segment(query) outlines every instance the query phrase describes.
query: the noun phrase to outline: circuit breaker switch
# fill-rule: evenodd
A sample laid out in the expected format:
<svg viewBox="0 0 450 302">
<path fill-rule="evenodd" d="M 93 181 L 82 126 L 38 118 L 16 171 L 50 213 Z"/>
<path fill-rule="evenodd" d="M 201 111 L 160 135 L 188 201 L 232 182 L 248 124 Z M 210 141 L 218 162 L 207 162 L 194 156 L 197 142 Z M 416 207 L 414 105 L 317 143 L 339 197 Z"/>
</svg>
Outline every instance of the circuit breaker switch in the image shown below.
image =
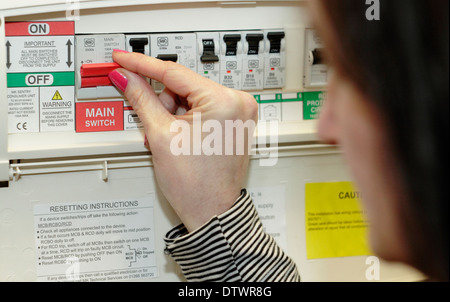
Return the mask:
<svg viewBox="0 0 450 302">
<path fill-rule="evenodd" d="M 148 45 L 149 41 L 149 39 L 144 37 L 141 37 L 137 38 L 130 38 L 129 43 L 132 48 L 132 51 L 135 52 L 145 54 L 145 46 Z"/>
<path fill-rule="evenodd" d="M 247 34 L 246 37 L 246 39 L 248 43 L 248 55 L 258 55 L 259 53 L 259 47 L 260 41 L 264 38 L 263 34 Z"/>
<path fill-rule="evenodd" d="M 219 61 L 219 57 L 215 54 L 215 47 L 214 40 L 212 39 L 203 39 L 202 42 L 203 49 L 203 53 L 200 58 L 200 61 L 203 62 L 217 62 Z"/>
<path fill-rule="evenodd" d="M 275 88 L 283 88 L 285 85 L 286 54 L 286 45 L 285 32 L 281 30 L 264 30 L 265 44 L 265 48 L 264 81 L 263 85 L 264 89 Z"/>
<path fill-rule="evenodd" d="M 285 33 L 283 32 L 269 32 L 267 35 L 267 39 L 269 40 L 270 44 L 270 48 L 269 53 L 280 53 L 281 49 L 281 40 L 285 37 Z"/>
<path fill-rule="evenodd" d="M 178 55 L 176 54 L 158 54 L 156 58 L 164 61 L 168 61 L 177 62 L 178 60 Z"/>
<path fill-rule="evenodd" d="M 196 46 L 197 39 L 195 33 L 158 33 L 158 34 L 149 34 L 150 42 L 150 52 L 151 56 L 164 61 L 171 61 L 184 66 L 195 72 L 197 71 L 197 44 Z M 151 82 L 152 87 L 157 94 L 163 91 L 164 85 L 160 82 L 153 79 Z"/>
<path fill-rule="evenodd" d="M 244 31 L 241 36 L 245 38 L 243 42 L 242 61 L 242 90 L 250 91 L 251 90 L 263 90 L 264 72 L 264 58 L 265 54 L 264 31 Z"/>
<path fill-rule="evenodd" d="M 317 48 L 309 52 L 308 57 L 308 61 L 310 64 L 311 65 L 324 64 L 323 55 L 323 49 L 319 48 Z"/>
<path fill-rule="evenodd" d="M 196 37 L 197 41 L 196 42 L 198 51 L 196 55 L 197 67 L 197 73 L 204 77 L 216 82 L 220 83 L 220 59 L 222 55 L 220 49 L 221 51 L 221 42 L 219 32 L 197 32 Z"/>
<path fill-rule="evenodd" d="M 237 52 L 237 45 L 238 43 L 241 39 L 241 35 L 239 34 L 227 34 L 223 36 L 223 39 L 226 45 L 226 51 L 225 55 L 228 56 L 236 56 Z"/>
<path fill-rule="evenodd" d="M 230 32 L 220 32 L 220 39 L 221 43 L 220 48 L 221 49 L 220 56 L 220 81 L 219 83 L 227 87 L 240 90 L 242 87 L 242 66 L 243 48 L 242 33 L 240 32 Z"/>
<path fill-rule="evenodd" d="M 305 42 L 303 72 L 303 83 L 304 87 L 308 88 L 325 87 L 327 83 L 328 79 L 328 68 L 325 63 L 324 50 L 324 45 L 321 39 L 316 30 L 307 28 L 305 31 Z"/>
</svg>

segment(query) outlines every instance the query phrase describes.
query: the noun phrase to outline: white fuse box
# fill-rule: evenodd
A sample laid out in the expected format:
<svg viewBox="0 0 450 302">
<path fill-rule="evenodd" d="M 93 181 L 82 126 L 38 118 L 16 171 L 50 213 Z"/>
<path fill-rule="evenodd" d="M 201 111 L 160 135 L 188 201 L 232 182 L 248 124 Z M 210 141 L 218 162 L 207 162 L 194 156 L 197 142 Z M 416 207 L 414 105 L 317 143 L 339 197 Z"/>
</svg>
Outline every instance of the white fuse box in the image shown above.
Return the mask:
<svg viewBox="0 0 450 302">
<path fill-rule="evenodd" d="M 161 192 L 155 179 L 151 154 L 144 144 L 145 134 L 141 122 L 126 98 L 108 79 L 109 68 L 116 68 L 111 57 L 113 49 L 121 49 L 174 61 L 215 82 L 251 93 L 259 107 L 259 127 L 255 134 L 247 180 L 243 185 L 250 191 L 265 229 L 296 263 L 303 281 L 371 281 L 366 276 L 368 254 L 319 257 L 308 253 L 308 197 L 306 193 L 310 184 L 352 181 L 337 148 L 320 143 L 315 126 L 326 91 L 326 68 L 320 60 L 321 43 L 312 30 L 306 1 L 229 1 L 83 0 L 77 1 L 55 0 L 2 1 L 0 5 L 0 113 L 0 281 L 186 281 L 176 262 L 164 253 L 164 235 L 180 221 Z M 381 280 L 418 280 L 422 276 L 407 266 L 380 261 Z M 107 63 L 100 73 L 87 73 L 87 64 Z M 160 83 L 148 80 L 158 94 L 165 87 Z"/>
</svg>

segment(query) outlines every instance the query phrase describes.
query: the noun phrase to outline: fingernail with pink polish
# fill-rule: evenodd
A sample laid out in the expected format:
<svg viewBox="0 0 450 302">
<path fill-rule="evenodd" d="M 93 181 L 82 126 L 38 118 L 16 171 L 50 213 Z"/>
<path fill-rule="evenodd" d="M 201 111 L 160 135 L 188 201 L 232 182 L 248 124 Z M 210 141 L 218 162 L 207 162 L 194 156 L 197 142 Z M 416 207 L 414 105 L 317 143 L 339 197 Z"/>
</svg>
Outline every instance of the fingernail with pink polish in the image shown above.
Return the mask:
<svg viewBox="0 0 450 302">
<path fill-rule="evenodd" d="M 109 78 L 113 84 L 123 92 L 124 92 L 128 83 L 128 81 L 126 77 L 118 71 L 116 70 L 114 70 L 108 74 Z"/>
<path fill-rule="evenodd" d="M 124 50 L 118 49 L 114 49 L 113 52 L 127 53 L 129 52 Z"/>
<path fill-rule="evenodd" d="M 148 141 L 147 136 L 145 136 L 144 143 L 145 146 L 148 146 Z"/>
</svg>

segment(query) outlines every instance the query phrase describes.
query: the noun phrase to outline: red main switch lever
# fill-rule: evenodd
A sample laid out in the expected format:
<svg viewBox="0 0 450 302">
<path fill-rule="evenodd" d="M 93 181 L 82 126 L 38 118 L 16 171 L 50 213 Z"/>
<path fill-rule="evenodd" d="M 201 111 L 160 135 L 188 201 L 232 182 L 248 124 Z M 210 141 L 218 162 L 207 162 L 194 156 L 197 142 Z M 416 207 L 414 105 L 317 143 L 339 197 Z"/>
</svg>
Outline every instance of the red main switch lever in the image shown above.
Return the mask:
<svg viewBox="0 0 450 302">
<path fill-rule="evenodd" d="M 122 67 L 116 63 L 94 63 L 92 64 L 82 64 L 80 69 L 81 81 L 81 88 L 93 87 L 102 86 L 111 86 L 113 85 L 109 79 L 108 74 L 112 71 L 116 69 Z"/>
<path fill-rule="evenodd" d="M 81 77 L 107 76 L 111 71 L 121 67 L 119 64 L 115 63 L 95 63 L 91 64 L 82 64 L 80 71 Z"/>
</svg>

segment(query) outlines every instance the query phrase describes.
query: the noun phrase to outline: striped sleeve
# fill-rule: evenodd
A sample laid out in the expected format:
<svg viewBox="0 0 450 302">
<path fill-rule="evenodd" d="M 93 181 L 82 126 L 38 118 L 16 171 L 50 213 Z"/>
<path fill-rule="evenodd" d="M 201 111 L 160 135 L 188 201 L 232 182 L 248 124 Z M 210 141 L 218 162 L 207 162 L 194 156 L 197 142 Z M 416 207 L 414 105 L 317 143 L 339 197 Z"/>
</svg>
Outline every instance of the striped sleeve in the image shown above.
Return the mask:
<svg viewBox="0 0 450 302">
<path fill-rule="evenodd" d="M 247 190 L 243 189 L 241 195 L 230 209 L 226 212 L 213 218 L 194 232 L 188 233 L 185 227 L 181 224 L 168 232 L 165 239 L 166 247 L 165 251 L 177 262 L 188 281 L 244 281 L 253 282 L 258 281 L 262 282 L 283 281 L 300 281 L 300 277 L 295 264 L 282 250 L 271 236 L 264 232 L 255 207 Z"/>
</svg>

